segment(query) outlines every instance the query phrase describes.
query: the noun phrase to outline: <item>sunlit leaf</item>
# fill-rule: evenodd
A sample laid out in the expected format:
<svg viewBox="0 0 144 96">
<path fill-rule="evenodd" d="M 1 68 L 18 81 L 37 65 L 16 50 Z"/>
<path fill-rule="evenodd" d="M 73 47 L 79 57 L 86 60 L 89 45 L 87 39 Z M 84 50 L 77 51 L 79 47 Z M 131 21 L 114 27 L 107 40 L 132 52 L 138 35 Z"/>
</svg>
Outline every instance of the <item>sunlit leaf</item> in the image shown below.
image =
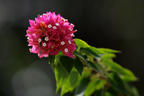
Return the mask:
<svg viewBox="0 0 144 96">
<path fill-rule="evenodd" d="M 105 48 L 97 48 L 97 50 L 98 50 L 105 53 L 119 53 L 121 51 L 111 49 Z"/>
<path fill-rule="evenodd" d="M 99 89 L 103 88 L 106 83 L 106 81 L 101 79 L 97 79 L 92 81 L 88 84 L 88 85 L 85 91 L 85 96 L 90 96 L 97 90 L 101 90 Z"/>
<path fill-rule="evenodd" d="M 77 85 L 78 85 L 80 78 L 80 76 L 78 72 L 75 68 L 73 68 L 70 74 L 69 75 L 69 76 L 65 82 L 66 83 L 63 83 L 62 87 L 61 96 L 62 96 L 66 93 L 68 92 L 72 92 Z"/>
<path fill-rule="evenodd" d="M 84 41 L 80 39 L 77 38 L 75 39 L 74 40 L 77 46 L 77 49 L 78 51 L 81 47 L 85 48 L 90 46 Z"/>
<path fill-rule="evenodd" d="M 99 57 L 99 53 L 96 52 L 98 51 L 95 51 L 91 50 L 91 47 L 86 47 L 88 48 L 80 48 L 80 51 L 85 53 L 86 54 L 90 55 L 91 54 L 97 57 Z"/>
<path fill-rule="evenodd" d="M 55 70 L 55 74 L 57 86 L 57 93 L 59 90 L 62 86 L 68 76 L 68 73 L 63 66 L 59 63 L 57 64 L 56 65 Z"/>
</svg>

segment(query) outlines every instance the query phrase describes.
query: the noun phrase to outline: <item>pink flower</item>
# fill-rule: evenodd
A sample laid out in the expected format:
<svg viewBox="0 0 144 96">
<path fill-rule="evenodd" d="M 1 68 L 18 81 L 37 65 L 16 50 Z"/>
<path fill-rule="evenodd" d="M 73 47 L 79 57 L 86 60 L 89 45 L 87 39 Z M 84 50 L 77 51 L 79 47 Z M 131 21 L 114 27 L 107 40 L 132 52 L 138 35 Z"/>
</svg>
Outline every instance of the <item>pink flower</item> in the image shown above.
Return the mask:
<svg viewBox="0 0 144 96">
<path fill-rule="evenodd" d="M 50 55 L 57 55 L 61 50 L 63 53 L 63 54 L 72 58 L 73 58 L 73 53 L 76 48 L 76 46 L 72 37 L 75 36 L 72 34 L 76 32 L 76 30 L 73 30 L 74 25 L 69 23 L 67 19 L 65 19 L 59 15 L 57 15 L 53 12 L 54 13 L 48 12 L 47 13 L 39 16 L 33 20 L 29 20 L 30 26 L 27 30 L 26 33 L 27 33 L 26 35 L 28 39 L 28 46 L 32 46 L 32 49 L 31 47 L 30 52 L 38 54 L 38 55 L 40 58 L 44 57 L 48 57 L 50 53 Z"/>
</svg>

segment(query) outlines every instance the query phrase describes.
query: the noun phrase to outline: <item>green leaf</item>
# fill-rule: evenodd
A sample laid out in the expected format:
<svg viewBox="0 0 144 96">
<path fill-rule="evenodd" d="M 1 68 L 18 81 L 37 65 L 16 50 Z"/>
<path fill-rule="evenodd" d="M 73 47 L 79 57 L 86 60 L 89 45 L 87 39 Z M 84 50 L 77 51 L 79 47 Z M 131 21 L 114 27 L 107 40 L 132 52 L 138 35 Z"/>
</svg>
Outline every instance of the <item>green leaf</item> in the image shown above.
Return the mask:
<svg viewBox="0 0 144 96">
<path fill-rule="evenodd" d="M 65 55 L 62 54 L 62 52 L 59 52 L 55 57 L 54 63 L 56 63 L 54 64 L 60 63 L 60 57 Z"/>
<path fill-rule="evenodd" d="M 98 48 L 96 49 L 104 53 L 119 53 L 121 51 L 111 49 L 105 48 Z"/>
<path fill-rule="evenodd" d="M 89 61 L 87 61 L 87 65 L 92 68 L 96 71 L 100 70 L 99 69 L 99 66 L 95 66 L 97 65 Z"/>
<path fill-rule="evenodd" d="M 77 56 L 74 60 L 75 64 L 74 65 L 76 69 L 77 69 L 80 74 L 83 72 L 83 64 L 82 63 L 78 58 Z"/>
<path fill-rule="evenodd" d="M 73 88 L 70 83 L 68 78 L 63 84 L 62 87 L 61 92 L 61 96 L 62 96 L 67 93 L 72 91 L 73 89 Z"/>
<path fill-rule="evenodd" d="M 101 61 L 108 69 L 117 73 L 120 74 L 122 79 L 126 81 L 133 81 L 137 80 L 137 79 L 133 73 L 129 70 L 124 68 L 118 64 L 112 61 L 114 60 L 106 58 L 106 56 L 103 56 L 101 59 Z"/>
<path fill-rule="evenodd" d="M 91 55 L 91 54 L 97 57 L 99 57 L 99 53 L 96 52 L 98 51 L 95 51 L 91 50 L 91 47 L 86 47 L 88 48 L 80 48 L 80 51 L 86 54 Z"/>
<path fill-rule="evenodd" d="M 65 82 L 66 83 L 63 83 L 61 94 L 61 96 L 62 96 L 67 93 L 70 92 L 72 92 L 74 89 L 78 84 L 80 80 L 80 76 L 78 71 L 74 68 L 73 68 L 69 76 Z"/>
<path fill-rule="evenodd" d="M 76 84 L 76 82 L 77 84 L 79 80 L 78 80 L 80 76 L 79 75 L 78 71 L 74 68 L 71 73 L 69 77 L 70 82 L 71 86 L 75 86 Z"/>
<path fill-rule="evenodd" d="M 90 96 L 97 90 L 99 90 L 103 88 L 106 83 L 106 81 L 101 79 L 98 79 L 91 81 L 88 85 L 85 91 L 85 96 Z"/>
<path fill-rule="evenodd" d="M 97 67 L 95 66 L 96 65 L 91 62 L 86 60 L 80 53 L 76 52 L 73 53 L 78 57 L 86 64 L 90 67 L 91 67 L 96 70 L 97 70 Z"/>
<path fill-rule="evenodd" d="M 81 96 L 96 96 L 119 96 L 123 95 L 130 96 L 139 96 L 137 90 L 133 87 L 128 84 L 129 81 L 134 81 L 137 79 L 133 73 L 129 70 L 124 68 L 118 64 L 113 61 L 114 56 L 116 55 L 113 53 L 117 53 L 120 51 L 104 48 L 96 48 L 87 44 L 84 40 L 76 39 L 74 40 L 77 46 L 77 50 L 74 53 L 75 57 L 76 58 L 72 59 L 62 54 L 58 54 L 55 58 L 55 62 L 56 66 L 54 66 L 55 68 L 55 73 L 57 85 L 57 92 L 61 87 L 61 96 L 69 96 L 69 94 L 76 96 L 81 94 Z M 96 78 L 100 75 L 104 76 L 104 78 L 100 76 L 100 78 Z M 94 58 L 99 58 L 95 60 Z M 74 90 L 76 92 L 73 94 Z M 96 77 L 93 76 L 96 75 Z M 99 79 L 102 78 L 104 79 Z M 106 83 L 107 80 L 107 85 Z"/>
<path fill-rule="evenodd" d="M 118 96 L 119 93 L 117 89 L 113 88 L 113 87 L 109 82 L 110 87 L 109 85 L 109 88 L 108 88 L 106 93 L 110 94 L 110 96 Z"/>
<path fill-rule="evenodd" d="M 115 56 L 116 58 L 115 54 L 109 54 L 111 53 L 107 54 L 104 54 L 100 57 L 103 59 L 111 59 L 112 60 Z"/>
<path fill-rule="evenodd" d="M 57 87 L 56 91 L 57 89 L 57 93 L 62 86 L 68 76 L 68 73 L 63 66 L 59 63 L 57 65 L 56 63 L 55 71 L 55 75 Z"/>
<path fill-rule="evenodd" d="M 81 53 L 75 52 L 73 53 L 78 57 L 87 65 L 89 66 L 87 67 L 90 67 L 94 69 L 95 71 L 99 71 L 103 69 L 100 68 L 102 67 L 97 64 L 92 63 L 94 62 L 88 61 L 80 54 Z"/>
<path fill-rule="evenodd" d="M 110 73 L 108 76 L 108 80 L 113 88 L 116 90 L 118 90 L 116 91 L 124 94 L 126 95 L 131 93 L 128 92 L 130 91 L 128 90 L 127 89 L 124 82 L 120 77 L 118 74 L 113 72 L 114 73 Z"/>
<path fill-rule="evenodd" d="M 85 58 L 78 52 L 75 51 L 74 54 L 76 56 L 82 60 L 82 61 L 86 63 L 87 62 Z"/>
<path fill-rule="evenodd" d="M 76 88 L 75 94 L 77 96 L 77 95 L 80 95 L 81 96 L 82 95 L 83 96 L 82 94 L 84 94 L 84 92 L 89 82 L 90 81 L 89 78 L 84 78 L 81 81 L 78 87 Z M 81 94 L 81 95 L 80 94 Z"/>
<path fill-rule="evenodd" d="M 85 47 L 89 47 L 89 45 L 84 41 L 80 39 L 77 38 L 75 39 L 74 40 L 78 48 L 77 49 L 78 51 L 80 47 L 87 48 Z"/>
<path fill-rule="evenodd" d="M 140 96 L 136 88 L 134 87 L 132 87 L 132 91 L 134 95 L 135 96 Z"/>
<path fill-rule="evenodd" d="M 98 54 L 111 53 L 119 53 L 121 51 L 115 50 L 114 50 L 106 48 L 96 48 L 87 44 L 86 42 L 80 39 L 77 38 L 73 40 L 75 41 L 75 42 L 78 47 L 85 48 L 90 47 L 91 51 L 93 51 L 97 53 Z"/>
<path fill-rule="evenodd" d="M 90 96 L 105 96 L 105 87 L 101 88 L 103 89 L 97 90 Z M 116 96 L 117 96 L 117 95 L 116 94 Z"/>
<path fill-rule="evenodd" d="M 99 49 L 92 46 L 90 47 L 89 47 L 91 51 L 96 52 L 94 53 L 100 55 L 105 53 L 105 52 Z"/>
<path fill-rule="evenodd" d="M 60 56 L 60 62 L 66 70 L 70 73 L 74 65 L 74 60 L 73 59 L 68 57 L 69 56 Z"/>
<path fill-rule="evenodd" d="M 82 78 L 89 78 L 91 75 L 91 69 L 87 67 L 84 67 L 82 74 Z"/>
<path fill-rule="evenodd" d="M 114 96 L 109 92 L 105 92 L 105 95 L 103 96 Z"/>
<path fill-rule="evenodd" d="M 90 49 L 98 54 L 110 54 L 111 52 L 111 54 L 115 53 L 119 53 L 121 51 L 115 50 L 114 50 L 106 48 L 96 48 L 92 46 L 91 45 Z"/>
</svg>

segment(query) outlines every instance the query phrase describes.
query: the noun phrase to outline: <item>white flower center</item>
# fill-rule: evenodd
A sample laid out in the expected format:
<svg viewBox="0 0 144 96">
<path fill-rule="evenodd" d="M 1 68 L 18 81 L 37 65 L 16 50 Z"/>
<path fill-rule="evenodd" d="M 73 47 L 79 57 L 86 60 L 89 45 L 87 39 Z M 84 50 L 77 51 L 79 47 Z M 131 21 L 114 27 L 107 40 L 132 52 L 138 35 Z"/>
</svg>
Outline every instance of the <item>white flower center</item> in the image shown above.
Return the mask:
<svg viewBox="0 0 144 96">
<path fill-rule="evenodd" d="M 59 26 L 59 23 L 56 23 L 56 26 Z"/>
<path fill-rule="evenodd" d="M 51 28 L 53 26 L 50 24 L 49 23 L 48 28 Z"/>
<path fill-rule="evenodd" d="M 71 41 L 69 39 L 68 43 L 71 44 Z"/>
<path fill-rule="evenodd" d="M 61 45 L 64 45 L 66 43 L 63 41 L 62 40 Z"/>
<path fill-rule="evenodd" d="M 50 39 L 47 37 L 45 37 L 45 41 L 48 41 Z"/>
<path fill-rule="evenodd" d="M 46 45 L 46 43 L 43 43 L 44 48 Z"/>
<path fill-rule="evenodd" d="M 29 37 L 26 38 L 29 39 Z"/>
<path fill-rule="evenodd" d="M 57 27 L 55 26 L 53 26 L 53 29 L 57 29 Z"/>
<path fill-rule="evenodd" d="M 68 52 L 68 48 L 66 48 L 63 50 L 67 53 Z"/>
<path fill-rule="evenodd" d="M 42 41 L 39 37 L 38 42 L 40 43 Z"/>
</svg>

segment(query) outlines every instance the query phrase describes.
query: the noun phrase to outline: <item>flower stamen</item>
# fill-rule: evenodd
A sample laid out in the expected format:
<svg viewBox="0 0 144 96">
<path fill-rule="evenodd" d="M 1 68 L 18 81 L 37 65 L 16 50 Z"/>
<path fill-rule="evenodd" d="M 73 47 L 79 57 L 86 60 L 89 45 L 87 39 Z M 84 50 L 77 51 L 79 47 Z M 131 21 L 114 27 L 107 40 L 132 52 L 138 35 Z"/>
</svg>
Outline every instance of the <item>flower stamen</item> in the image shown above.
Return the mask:
<svg viewBox="0 0 144 96">
<path fill-rule="evenodd" d="M 57 29 L 57 27 L 55 26 L 53 26 L 53 29 Z"/>
<path fill-rule="evenodd" d="M 63 50 L 67 53 L 68 52 L 68 48 L 66 48 Z"/>
<path fill-rule="evenodd" d="M 51 28 L 53 26 L 50 24 L 49 23 L 48 28 Z"/>
<path fill-rule="evenodd" d="M 45 42 L 42 44 L 44 48 L 45 46 L 46 48 L 46 43 Z"/>
<path fill-rule="evenodd" d="M 38 40 L 39 43 L 42 41 L 40 37 Z"/>
<path fill-rule="evenodd" d="M 71 44 L 71 41 L 69 39 L 68 43 Z"/>
<path fill-rule="evenodd" d="M 45 37 L 45 41 L 48 41 L 50 39 L 47 37 Z"/>
</svg>

